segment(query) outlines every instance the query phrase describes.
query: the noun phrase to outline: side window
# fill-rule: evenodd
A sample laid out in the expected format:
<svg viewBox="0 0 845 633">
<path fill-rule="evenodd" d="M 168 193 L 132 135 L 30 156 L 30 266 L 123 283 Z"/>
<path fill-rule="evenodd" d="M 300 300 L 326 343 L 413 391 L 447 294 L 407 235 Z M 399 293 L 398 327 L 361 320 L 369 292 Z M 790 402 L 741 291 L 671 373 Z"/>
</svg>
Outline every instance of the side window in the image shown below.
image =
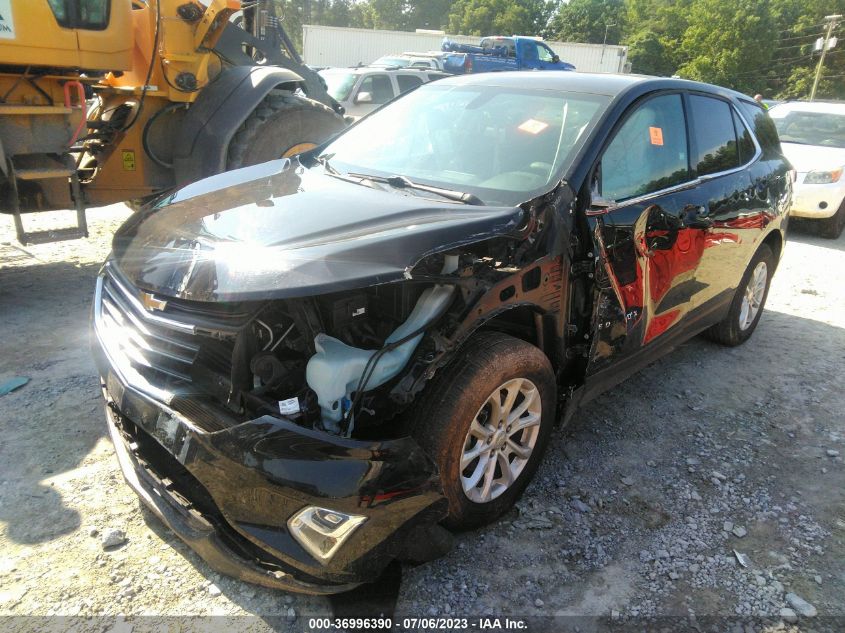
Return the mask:
<svg viewBox="0 0 845 633">
<path fill-rule="evenodd" d="M 602 197 L 618 201 L 658 191 L 689 180 L 688 157 L 688 145 L 682 98 L 677 94 L 654 97 L 639 106 L 626 120 L 606 149 L 601 159 L 601 178 L 599 188 Z"/>
<path fill-rule="evenodd" d="M 525 61 L 535 61 L 539 59 L 538 52 L 538 47 L 535 42 L 526 40 L 522 44 L 523 54 Z"/>
<path fill-rule="evenodd" d="M 752 126 L 753 132 L 762 149 L 764 158 L 767 159 L 778 157 L 782 155 L 779 137 L 774 123 L 766 112 L 759 104 L 744 100 L 740 100 L 740 107 L 743 114 Z"/>
<path fill-rule="evenodd" d="M 76 28 L 92 30 L 103 30 L 108 26 L 109 18 L 109 0 L 48 0 L 49 5 L 58 23 L 64 28 Z"/>
<path fill-rule="evenodd" d="M 358 94 L 365 92 L 370 93 L 372 97 L 372 103 L 377 104 L 382 104 L 391 100 L 394 96 L 393 89 L 389 77 L 383 74 L 369 75 L 363 80 L 359 89 Z"/>
<path fill-rule="evenodd" d="M 410 75 L 397 75 L 396 77 L 398 84 L 400 95 L 415 88 L 423 83 L 421 77 Z"/>
<path fill-rule="evenodd" d="M 540 61 L 544 62 L 553 63 L 554 54 L 552 50 L 543 44 L 538 44 L 537 47 L 538 52 Z"/>
<path fill-rule="evenodd" d="M 718 99 L 697 95 L 690 95 L 690 111 L 692 134 L 692 168 L 695 175 L 700 176 L 717 173 L 738 167 L 740 163 L 732 112 L 729 104 Z"/>
<path fill-rule="evenodd" d="M 756 152 L 756 149 L 750 132 L 738 114 L 733 110 L 734 124 L 738 139 L 739 157 L 740 163 L 744 165 L 750 162 Z"/>
</svg>

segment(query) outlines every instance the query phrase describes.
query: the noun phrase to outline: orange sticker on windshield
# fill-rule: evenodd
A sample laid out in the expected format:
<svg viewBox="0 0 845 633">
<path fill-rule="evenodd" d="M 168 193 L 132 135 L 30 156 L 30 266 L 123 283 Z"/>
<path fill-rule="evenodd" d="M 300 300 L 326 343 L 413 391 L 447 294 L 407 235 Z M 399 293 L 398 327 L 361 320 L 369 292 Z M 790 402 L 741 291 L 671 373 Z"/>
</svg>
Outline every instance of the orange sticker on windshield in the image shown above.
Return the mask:
<svg viewBox="0 0 845 633">
<path fill-rule="evenodd" d="M 529 119 L 524 122 L 518 126 L 518 129 L 525 132 L 536 135 L 548 128 L 549 126 L 548 124 L 538 120 L 533 119 Z"/>
<path fill-rule="evenodd" d="M 662 128 L 656 127 L 649 127 L 650 141 L 652 145 L 660 146 L 664 145 Z"/>
</svg>

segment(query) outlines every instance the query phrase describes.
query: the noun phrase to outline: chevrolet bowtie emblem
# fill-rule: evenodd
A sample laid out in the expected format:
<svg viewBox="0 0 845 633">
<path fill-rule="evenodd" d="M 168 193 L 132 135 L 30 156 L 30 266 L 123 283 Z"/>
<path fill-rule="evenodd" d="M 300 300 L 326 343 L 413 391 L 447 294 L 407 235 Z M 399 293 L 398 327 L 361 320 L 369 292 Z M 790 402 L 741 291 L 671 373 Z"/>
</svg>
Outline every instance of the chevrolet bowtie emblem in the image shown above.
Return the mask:
<svg viewBox="0 0 845 633">
<path fill-rule="evenodd" d="M 147 311 L 162 311 L 167 307 L 167 302 L 168 301 L 156 298 L 152 293 L 141 293 L 141 300 L 144 307 Z"/>
</svg>

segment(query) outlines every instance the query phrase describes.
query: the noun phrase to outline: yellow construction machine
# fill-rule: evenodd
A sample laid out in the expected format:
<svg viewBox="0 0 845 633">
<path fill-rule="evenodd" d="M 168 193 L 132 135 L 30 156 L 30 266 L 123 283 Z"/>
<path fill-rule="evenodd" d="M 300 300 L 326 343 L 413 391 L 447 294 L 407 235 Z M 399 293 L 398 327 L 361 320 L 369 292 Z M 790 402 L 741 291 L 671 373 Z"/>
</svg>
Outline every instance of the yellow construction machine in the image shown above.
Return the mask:
<svg viewBox="0 0 845 633">
<path fill-rule="evenodd" d="M 0 0 L 0 211 L 13 215 L 19 241 L 25 244 L 88 236 L 84 209 L 123 201 L 139 204 L 173 188 L 222 171 L 296 154 L 315 146 L 343 128 L 342 108 L 327 94 L 320 76 L 304 65 L 283 28 L 273 0 L 206 0 L 205 5 L 195 0 Z M 55 231 L 25 232 L 23 219 L 28 212 L 76 208 L 77 226 Z"/>
</svg>

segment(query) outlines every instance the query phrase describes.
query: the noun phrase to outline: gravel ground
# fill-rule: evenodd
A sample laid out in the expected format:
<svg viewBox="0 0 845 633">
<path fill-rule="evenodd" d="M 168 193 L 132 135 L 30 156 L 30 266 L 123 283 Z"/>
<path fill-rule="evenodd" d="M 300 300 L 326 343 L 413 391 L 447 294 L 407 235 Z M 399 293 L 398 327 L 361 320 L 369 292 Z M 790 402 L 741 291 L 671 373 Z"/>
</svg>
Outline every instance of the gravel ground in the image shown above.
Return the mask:
<svg viewBox="0 0 845 633">
<path fill-rule="evenodd" d="M 643 629 L 647 622 L 671 631 L 687 625 L 703 630 L 744 630 L 723 618 L 755 616 L 751 630 L 845 630 L 845 399 L 840 384 L 845 362 L 845 237 L 833 242 L 794 230 L 770 294 L 767 309 L 753 338 L 741 348 L 727 349 L 696 338 L 577 413 L 571 426 L 557 435 L 535 481 L 516 509 L 488 529 L 458 535 L 455 551 L 435 563 L 404 569 L 395 616 L 490 616 L 537 617 L 534 629 L 565 630 Z M 28 376 L 30 383 L 0 399 L 0 615 L 87 616 L 70 620 L 38 620 L 91 631 L 200 630 L 203 615 L 254 616 L 215 620 L 215 627 L 231 630 L 306 630 L 308 617 L 331 615 L 329 600 L 274 592 L 217 575 L 146 513 L 123 482 L 105 431 L 97 378 L 88 350 L 88 317 L 94 277 L 108 250 L 111 233 L 130 212 L 121 205 L 90 211 L 91 239 L 22 249 L 15 244 L 10 220 L 0 226 L 0 321 L 3 325 L 0 383 L 13 376 Z M 33 225 L 61 224 L 69 216 L 59 213 L 26 218 Z M 4 629 L 30 630 L 33 622 L 22 618 L 4 618 Z"/>
</svg>

